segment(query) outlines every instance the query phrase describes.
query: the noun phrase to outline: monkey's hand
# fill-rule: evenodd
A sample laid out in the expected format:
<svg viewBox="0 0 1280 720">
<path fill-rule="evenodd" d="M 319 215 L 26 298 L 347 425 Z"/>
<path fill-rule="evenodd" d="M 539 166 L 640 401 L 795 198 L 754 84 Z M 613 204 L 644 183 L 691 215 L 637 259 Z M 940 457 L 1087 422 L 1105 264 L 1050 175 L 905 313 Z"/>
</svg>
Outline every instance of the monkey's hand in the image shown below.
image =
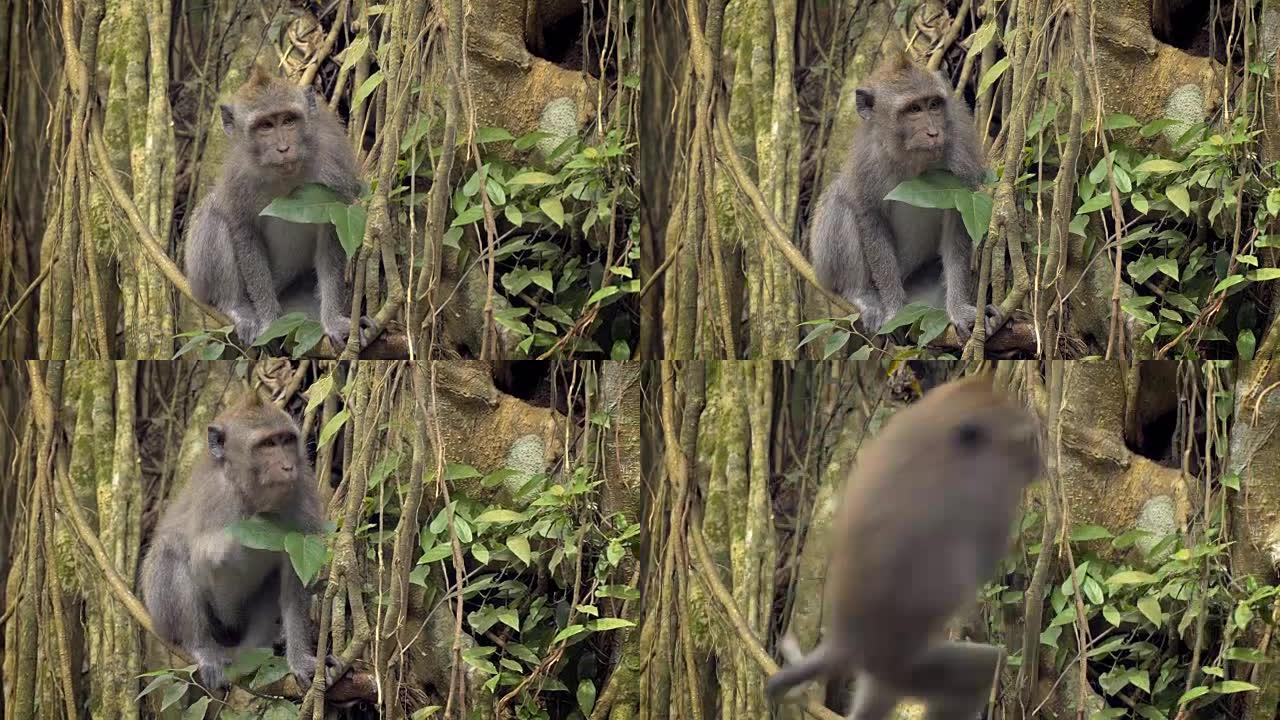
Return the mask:
<svg viewBox="0 0 1280 720">
<path fill-rule="evenodd" d="M 333 315 L 323 320 L 325 332 L 336 349 L 345 347 L 349 338 L 350 320 L 348 316 L 342 315 Z M 362 349 L 372 340 L 373 321 L 366 316 L 362 316 L 359 321 L 360 340 L 359 344 Z"/>
<path fill-rule="evenodd" d="M 1008 318 L 1002 313 L 1000 307 L 994 304 L 988 304 L 985 311 L 986 315 L 986 337 L 990 338 L 1004 325 Z"/>
</svg>

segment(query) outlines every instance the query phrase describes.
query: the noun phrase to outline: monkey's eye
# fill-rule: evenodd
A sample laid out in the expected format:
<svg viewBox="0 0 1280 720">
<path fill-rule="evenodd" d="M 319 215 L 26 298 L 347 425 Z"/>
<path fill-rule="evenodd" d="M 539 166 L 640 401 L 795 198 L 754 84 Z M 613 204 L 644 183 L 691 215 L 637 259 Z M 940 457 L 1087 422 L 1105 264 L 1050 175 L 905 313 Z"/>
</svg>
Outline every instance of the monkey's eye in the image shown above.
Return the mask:
<svg viewBox="0 0 1280 720">
<path fill-rule="evenodd" d="M 286 127 L 290 127 L 296 124 L 296 118 L 291 116 L 285 118 L 282 123 Z"/>
<path fill-rule="evenodd" d="M 978 424 L 974 422 L 964 422 L 957 427 L 954 432 L 955 441 L 961 447 L 971 449 L 978 448 L 986 442 L 987 436 L 983 428 Z"/>
<path fill-rule="evenodd" d="M 921 112 L 921 106 L 917 103 L 913 103 L 907 107 L 907 113 L 913 113 L 913 114 Z"/>
<path fill-rule="evenodd" d="M 941 107 L 942 101 L 938 98 L 932 98 L 929 102 L 928 106 L 930 110 L 935 110 Z"/>
</svg>

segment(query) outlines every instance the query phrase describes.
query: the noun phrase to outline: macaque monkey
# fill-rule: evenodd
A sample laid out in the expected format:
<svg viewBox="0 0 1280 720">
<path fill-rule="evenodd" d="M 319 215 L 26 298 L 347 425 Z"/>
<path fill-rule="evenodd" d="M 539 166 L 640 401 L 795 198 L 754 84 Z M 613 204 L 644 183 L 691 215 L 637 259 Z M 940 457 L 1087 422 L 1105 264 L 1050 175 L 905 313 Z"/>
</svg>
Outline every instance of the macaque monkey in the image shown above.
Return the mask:
<svg viewBox="0 0 1280 720">
<path fill-rule="evenodd" d="M 918 284 L 908 292 L 903 281 L 929 262 L 941 257 L 946 311 L 961 337 L 968 337 L 978 315 L 970 266 L 971 242 L 958 211 L 916 207 L 883 198 L 900 183 L 930 170 L 948 170 L 969 187 L 977 187 L 985 175 L 985 164 L 970 110 L 962 100 L 953 98 L 948 82 L 939 74 L 915 66 L 905 54 L 898 54 L 872 74 L 866 86 L 856 90 L 855 107 L 863 120 L 842 170 L 820 197 L 812 222 L 810 255 L 820 283 L 858 307 L 864 327 L 873 332 L 899 312 L 908 300 L 928 300 L 930 294 Z M 1004 323 L 997 305 L 986 305 L 985 315 L 988 337 Z"/>
<path fill-rule="evenodd" d="M 893 416 L 860 453 L 835 522 L 833 549 L 826 582 L 827 633 L 815 651 L 783 668 L 767 682 L 767 693 L 774 699 L 796 684 L 850 670 L 857 675 L 850 720 L 879 720 L 887 716 L 903 696 L 925 701 L 933 720 L 973 720 L 985 703 L 1003 650 L 993 645 L 946 641 L 944 628 L 952 616 L 974 600 L 982 584 L 992 576 L 1006 548 L 1022 489 L 1038 476 L 1042 468 L 1036 417 L 992 388 L 989 377 L 976 376 L 941 385 Z M 793 641 L 783 641 L 784 656 Z"/>
<path fill-rule="evenodd" d="M 268 514 L 278 524 L 308 533 L 321 532 L 324 524 L 314 478 L 296 423 L 283 411 L 253 395 L 218 416 L 208 427 L 208 453 L 200 460 L 178 496 L 163 513 L 141 568 L 143 598 L 160 635 L 188 651 L 197 663 L 201 681 L 210 689 L 226 688 L 225 670 L 240 650 L 274 645 L 283 631 L 287 664 L 301 686 L 308 687 L 314 675 L 316 660 L 307 592 L 284 552 L 253 549 L 240 544 L 227 530 L 234 523 L 258 513 Z M 337 680 L 334 657 L 327 658 L 326 688 Z"/>
<path fill-rule="evenodd" d="M 347 312 L 351 296 L 344 278 L 346 258 L 332 225 L 295 223 L 258 213 L 277 197 L 284 196 L 306 183 L 321 183 L 337 193 L 345 202 L 353 202 L 362 190 L 355 157 L 338 117 L 317 99 L 314 88 L 293 85 L 257 65 L 230 102 L 220 106 L 223 128 L 231 142 L 220 179 L 194 212 L 188 237 L 185 268 L 196 297 L 230 315 L 241 342 L 251 342 L 282 314 L 282 303 L 296 310 L 300 290 L 306 293 L 314 276 L 317 298 L 301 301 L 301 307 L 318 318 L 331 342 L 344 347 L 351 327 Z M 360 320 L 362 346 L 366 341 L 365 330 L 372 325 L 366 316 Z"/>
</svg>

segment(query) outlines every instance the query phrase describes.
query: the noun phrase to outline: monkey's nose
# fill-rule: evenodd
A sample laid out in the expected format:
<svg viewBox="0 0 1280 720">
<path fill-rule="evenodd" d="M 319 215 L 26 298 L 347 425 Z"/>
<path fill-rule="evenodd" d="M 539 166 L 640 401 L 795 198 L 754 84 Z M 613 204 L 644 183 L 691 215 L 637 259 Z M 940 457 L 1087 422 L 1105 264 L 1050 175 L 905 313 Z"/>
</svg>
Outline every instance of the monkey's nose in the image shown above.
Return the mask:
<svg viewBox="0 0 1280 720">
<path fill-rule="evenodd" d="M 285 155 L 290 151 L 291 147 L 286 145 L 287 146 L 277 146 L 276 151 L 281 155 Z"/>
<path fill-rule="evenodd" d="M 939 134 L 938 130 L 934 129 L 926 129 L 926 135 L 930 138 L 936 138 Z"/>
<path fill-rule="evenodd" d="M 282 471 L 288 473 L 294 471 L 294 465 L 290 464 L 291 465 L 283 465 L 281 468 Z"/>
</svg>

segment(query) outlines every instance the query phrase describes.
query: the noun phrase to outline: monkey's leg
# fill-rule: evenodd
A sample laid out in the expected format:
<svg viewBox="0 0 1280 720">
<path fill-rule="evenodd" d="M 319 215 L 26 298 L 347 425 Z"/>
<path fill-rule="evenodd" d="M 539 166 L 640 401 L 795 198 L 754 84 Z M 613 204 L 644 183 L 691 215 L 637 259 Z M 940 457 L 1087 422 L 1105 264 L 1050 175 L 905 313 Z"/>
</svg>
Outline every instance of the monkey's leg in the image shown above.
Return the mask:
<svg viewBox="0 0 1280 720">
<path fill-rule="evenodd" d="M 945 641 L 933 645 L 914 660 L 896 683 L 909 695 L 926 699 L 929 709 L 928 720 L 974 720 L 986 703 L 995 673 L 1003 653 L 1002 649 L 993 645 Z"/>
<path fill-rule="evenodd" d="M 250 343 L 280 316 L 280 306 L 261 232 L 250 223 L 229 227 L 231 242 L 239 266 L 240 276 L 244 291 L 254 310 L 254 323 L 242 327 L 238 324 L 236 330 L 242 341 Z"/>
<path fill-rule="evenodd" d="M 320 226 L 316 243 L 316 266 L 317 290 L 320 300 L 320 319 L 326 333 L 336 346 L 345 346 L 350 332 L 350 319 L 345 309 L 351 298 L 344 279 L 345 254 L 333 231 L 327 226 Z M 373 326 L 367 317 L 361 317 L 358 324 L 360 346 L 364 347 L 371 338 L 367 336 L 367 329 Z"/>
<path fill-rule="evenodd" d="M 856 682 L 851 710 L 848 716 L 848 720 L 881 720 L 889 715 L 896 706 L 899 700 L 899 694 L 890 687 L 874 678 L 869 673 L 858 673 Z"/>
<path fill-rule="evenodd" d="M 878 324 L 869 320 L 865 323 L 872 330 L 878 330 L 885 320 L 892 319 L 904 307 L 906 297 L 902 273 L 894 245 L 895 240 L 892 229 L 882 211 L 877 208 L 867 208 L 854 213 L 854 221 L 866 268 L 878 297 L 878 304 L 882 311 Z M 863 294 L 873 288 L 862 288 Z"/>
</svg>

